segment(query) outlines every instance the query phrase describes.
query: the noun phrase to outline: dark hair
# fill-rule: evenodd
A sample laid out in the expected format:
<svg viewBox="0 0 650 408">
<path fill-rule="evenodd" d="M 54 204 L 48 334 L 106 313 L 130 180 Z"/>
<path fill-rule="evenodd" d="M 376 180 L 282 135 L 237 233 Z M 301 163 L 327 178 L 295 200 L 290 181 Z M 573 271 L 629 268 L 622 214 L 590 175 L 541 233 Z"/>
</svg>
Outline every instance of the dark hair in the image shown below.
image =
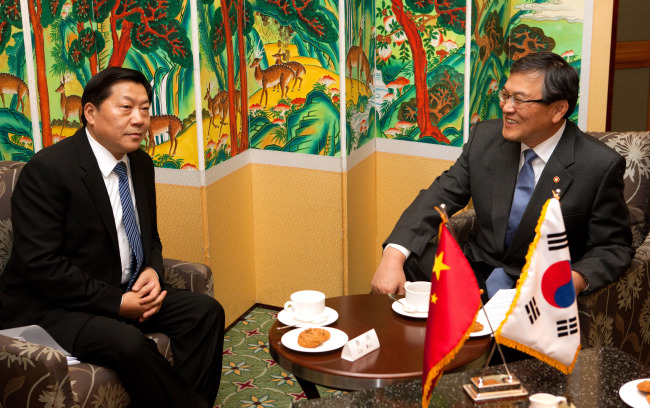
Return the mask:
<svg viewBox="0 0 650 408">
<path fill-rule="evenodd" d="M 112 91 L 112 87 L 116 82 L 123 81 L 134 82 L 143 85 L 147 93 L 150 102 L 152 99 L 152 88 L 149 82 L 141 72 L 126 68 L 118 67 L 108 67 L 98 73 L 89 80 L 83 92 L 81 99 L 82 106 L 81 117 L 82 124 L 86 127 L 87 123 L 83 109 L 87 103 L 91 103 L 98 108 L 104 100 L 111 96 Z"/>
<path fill-rule="evenodd" d="M 539 52 L 526 55 L 513 63 L 509 74 L 520 73 L 538 72 L 544 74 L 544 81 L 542 91 L 542 98 L 544 103 L 549 104 L 553 102 L 564 100 L 568 101 L 568 109 L 563 118 L 568 118 L 573 112 L 577 103 L 579 88 L 579 76 L 575 69 L 570 65 L 560 56 L 554 53 L 548 52 Z"/>
</svg>

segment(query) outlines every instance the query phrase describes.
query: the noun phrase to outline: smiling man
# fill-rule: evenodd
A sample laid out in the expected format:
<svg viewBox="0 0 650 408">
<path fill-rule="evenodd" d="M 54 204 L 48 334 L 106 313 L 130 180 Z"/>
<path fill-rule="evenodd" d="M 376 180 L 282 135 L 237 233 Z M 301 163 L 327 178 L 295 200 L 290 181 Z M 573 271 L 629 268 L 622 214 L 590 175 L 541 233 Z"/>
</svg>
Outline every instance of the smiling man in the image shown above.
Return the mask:
<svg viewBox="0 0 650 408">
<path fill-rule="evenodd" d="M 102 71 L 88 82 L 82 97 L 82 128 L 72 136 L 35 154 L 22 171 L 12 196 L 13 250 L 8 264 L 0 277 L 0 329 L 34 324 L 40 325 L 65 349 L 82 361 L 114 369 L 137 407 L 213 407 L 220 380 L 224 324 L 224 313 L 220 304 L 211 297 L 169 287 L 163 281 L 162 245 L 158 235 L 153 160 L 139 147 L 150 123 L 149 111 L 152 89 L 143 73 L 113 66 Z M 162 332 L 170 336 L 174 367 L 158 352 L 155 342 L 142 333 Z"/>
<path fill-rule="evenodd" d="M 544 203 L 556 188 L 561 191 L 561 202 L 571 255 L 575 293 L 595 290 L 613 281 L 628 267 L 633 255 L 628 210 L 623 196 L 625 159 L 596 139 L 585 134 L 568 119 L 577 104 L 579 81 L 578 74 L 565 60 L 556 54 L 544 52 L 528 55 L 513 63 L 509 77 L 499 95 L 503 119 L 480 122 L 474 126 L 457 162 L 420 193 L 402 215 L 385 243 L 383 257 L 372 280 L 372 290 L 376 293 L 403 293 L 404 281 L 430 280 L 436 249 L 430 241 L 437 233 L 441 219 L 434 207 L 444 203 L 450 216 L 465 207 L 472 198 L 478 221 L 478 233 L 461 245 L 487 298 L 499 290 L 513 287 L 525 263 L 525 257 Z"/>
</svg>

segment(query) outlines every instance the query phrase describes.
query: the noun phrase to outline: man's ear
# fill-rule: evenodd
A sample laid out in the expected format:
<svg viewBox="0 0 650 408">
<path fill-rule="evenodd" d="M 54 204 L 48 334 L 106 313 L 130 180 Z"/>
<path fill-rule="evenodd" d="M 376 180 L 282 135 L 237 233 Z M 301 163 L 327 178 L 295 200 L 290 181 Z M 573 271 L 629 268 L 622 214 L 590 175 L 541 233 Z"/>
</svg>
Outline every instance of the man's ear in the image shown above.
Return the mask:
<svg viewBox="0 0 650 408">
<path fill-rule="evenodd" d="M 568 101 L 564 100 L 560 100 L 562 101 L 557 101 L 554 103 L 552 119 L 553 123 L 557 123 L 561 121 L 563 118 L 568 109 Z"/>
<path fill-rule="evenodd" d="M 84 107 L 83 109 L 83 113 L 86 119 L 86 122 L 90 125 L 94 125 L 95 123 L 95 116 L 97 109 L 92 103 L 88 102 Z"/>
</svg>

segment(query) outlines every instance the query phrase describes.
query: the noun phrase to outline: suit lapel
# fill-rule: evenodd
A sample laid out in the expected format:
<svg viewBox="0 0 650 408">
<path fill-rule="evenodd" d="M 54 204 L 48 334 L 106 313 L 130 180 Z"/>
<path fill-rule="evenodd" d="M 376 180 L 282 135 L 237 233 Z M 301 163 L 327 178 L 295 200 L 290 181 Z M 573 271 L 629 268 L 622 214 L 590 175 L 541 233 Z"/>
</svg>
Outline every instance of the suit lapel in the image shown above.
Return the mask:
<svg viewBox="0 0 650 408">
<path fill-rule="evenodd" d="M 513 238 L 513 241 L 506 254 L 514 254 L 527 251 L 529 244 L 533 240 L 536 226 L 538 222 L 543 207 L 547 200 L 552 197 L 552 192 L 558 188 L 560 191 L 560 198 L 564 195 L 570 186 L 573 180 L 572 175 L 566 169 L 574 163 L 575 130 L 571 125 L 574 125 L 567 121 L 567 126 L 564 133 L 545 167 L 536 186 L 530 201 L 523 215 L 518 229 Z"/>
<path fill-rule="evenodd" d="M 119 251 L 119 247 L 117 239 L 117 234 L 115 226 L 115 220 L 105 184 L 96 159 L 88 141 L 84 126 L 73 135 L 77 149 L 79 164 L 82 174 L 82 179 L 94 203 L 98 213 L 113 243 L 116 250 Z"/>
<path fill-rule="evenodd" d="M 499 248 L 503 249 L 508 220 L 517 177 L 521 150 L 520 143 L 509 142 L 504 140 L 500 150 L 501 154 L 492 161 L 491 175 L 493 192 L 492 199 L 492 224 L 494 227 L 494 248 Z"/>
</svg>

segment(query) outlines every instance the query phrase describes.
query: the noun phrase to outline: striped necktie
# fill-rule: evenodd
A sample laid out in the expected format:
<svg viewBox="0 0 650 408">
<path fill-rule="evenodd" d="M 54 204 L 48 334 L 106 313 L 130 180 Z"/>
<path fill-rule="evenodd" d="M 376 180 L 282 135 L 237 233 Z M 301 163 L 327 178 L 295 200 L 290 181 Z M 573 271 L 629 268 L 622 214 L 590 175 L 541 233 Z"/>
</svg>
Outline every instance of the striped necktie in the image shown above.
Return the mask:
<svg viewBox="0 0 650 408">
<path fill-rule="evenodd" d="M 509 217 L 505 239 L 505 248 L 507 249 L 511 243 L 526 208 L 534 190 L 535 184 L 535 177 L 532 165 L 532 161 L 539 156 L 531 149 L 524 150 L 524 164 L 520 170 L 517 180 L 513 200 Z M 486 281 L 488 296 L 489 299 L 500 289 L 510 289 L 515 281 L 505 271 L 500 267 L 494 269 Z"/>
<path fill-rule="evenodd" d="M 143 249 L 139 230 L 136 221 L 135 213 L 129 186 L 129 181 L 127 175 L 125 162 L 119 161 L 113 170 L 119 177 L 119 193 L 122 206 L 123 223 L 125 227 L 126 233 L 131 251 L 131 274 L 126 291 L 130 291 L 136 279 L 143 261 Z"/>
</svg>

